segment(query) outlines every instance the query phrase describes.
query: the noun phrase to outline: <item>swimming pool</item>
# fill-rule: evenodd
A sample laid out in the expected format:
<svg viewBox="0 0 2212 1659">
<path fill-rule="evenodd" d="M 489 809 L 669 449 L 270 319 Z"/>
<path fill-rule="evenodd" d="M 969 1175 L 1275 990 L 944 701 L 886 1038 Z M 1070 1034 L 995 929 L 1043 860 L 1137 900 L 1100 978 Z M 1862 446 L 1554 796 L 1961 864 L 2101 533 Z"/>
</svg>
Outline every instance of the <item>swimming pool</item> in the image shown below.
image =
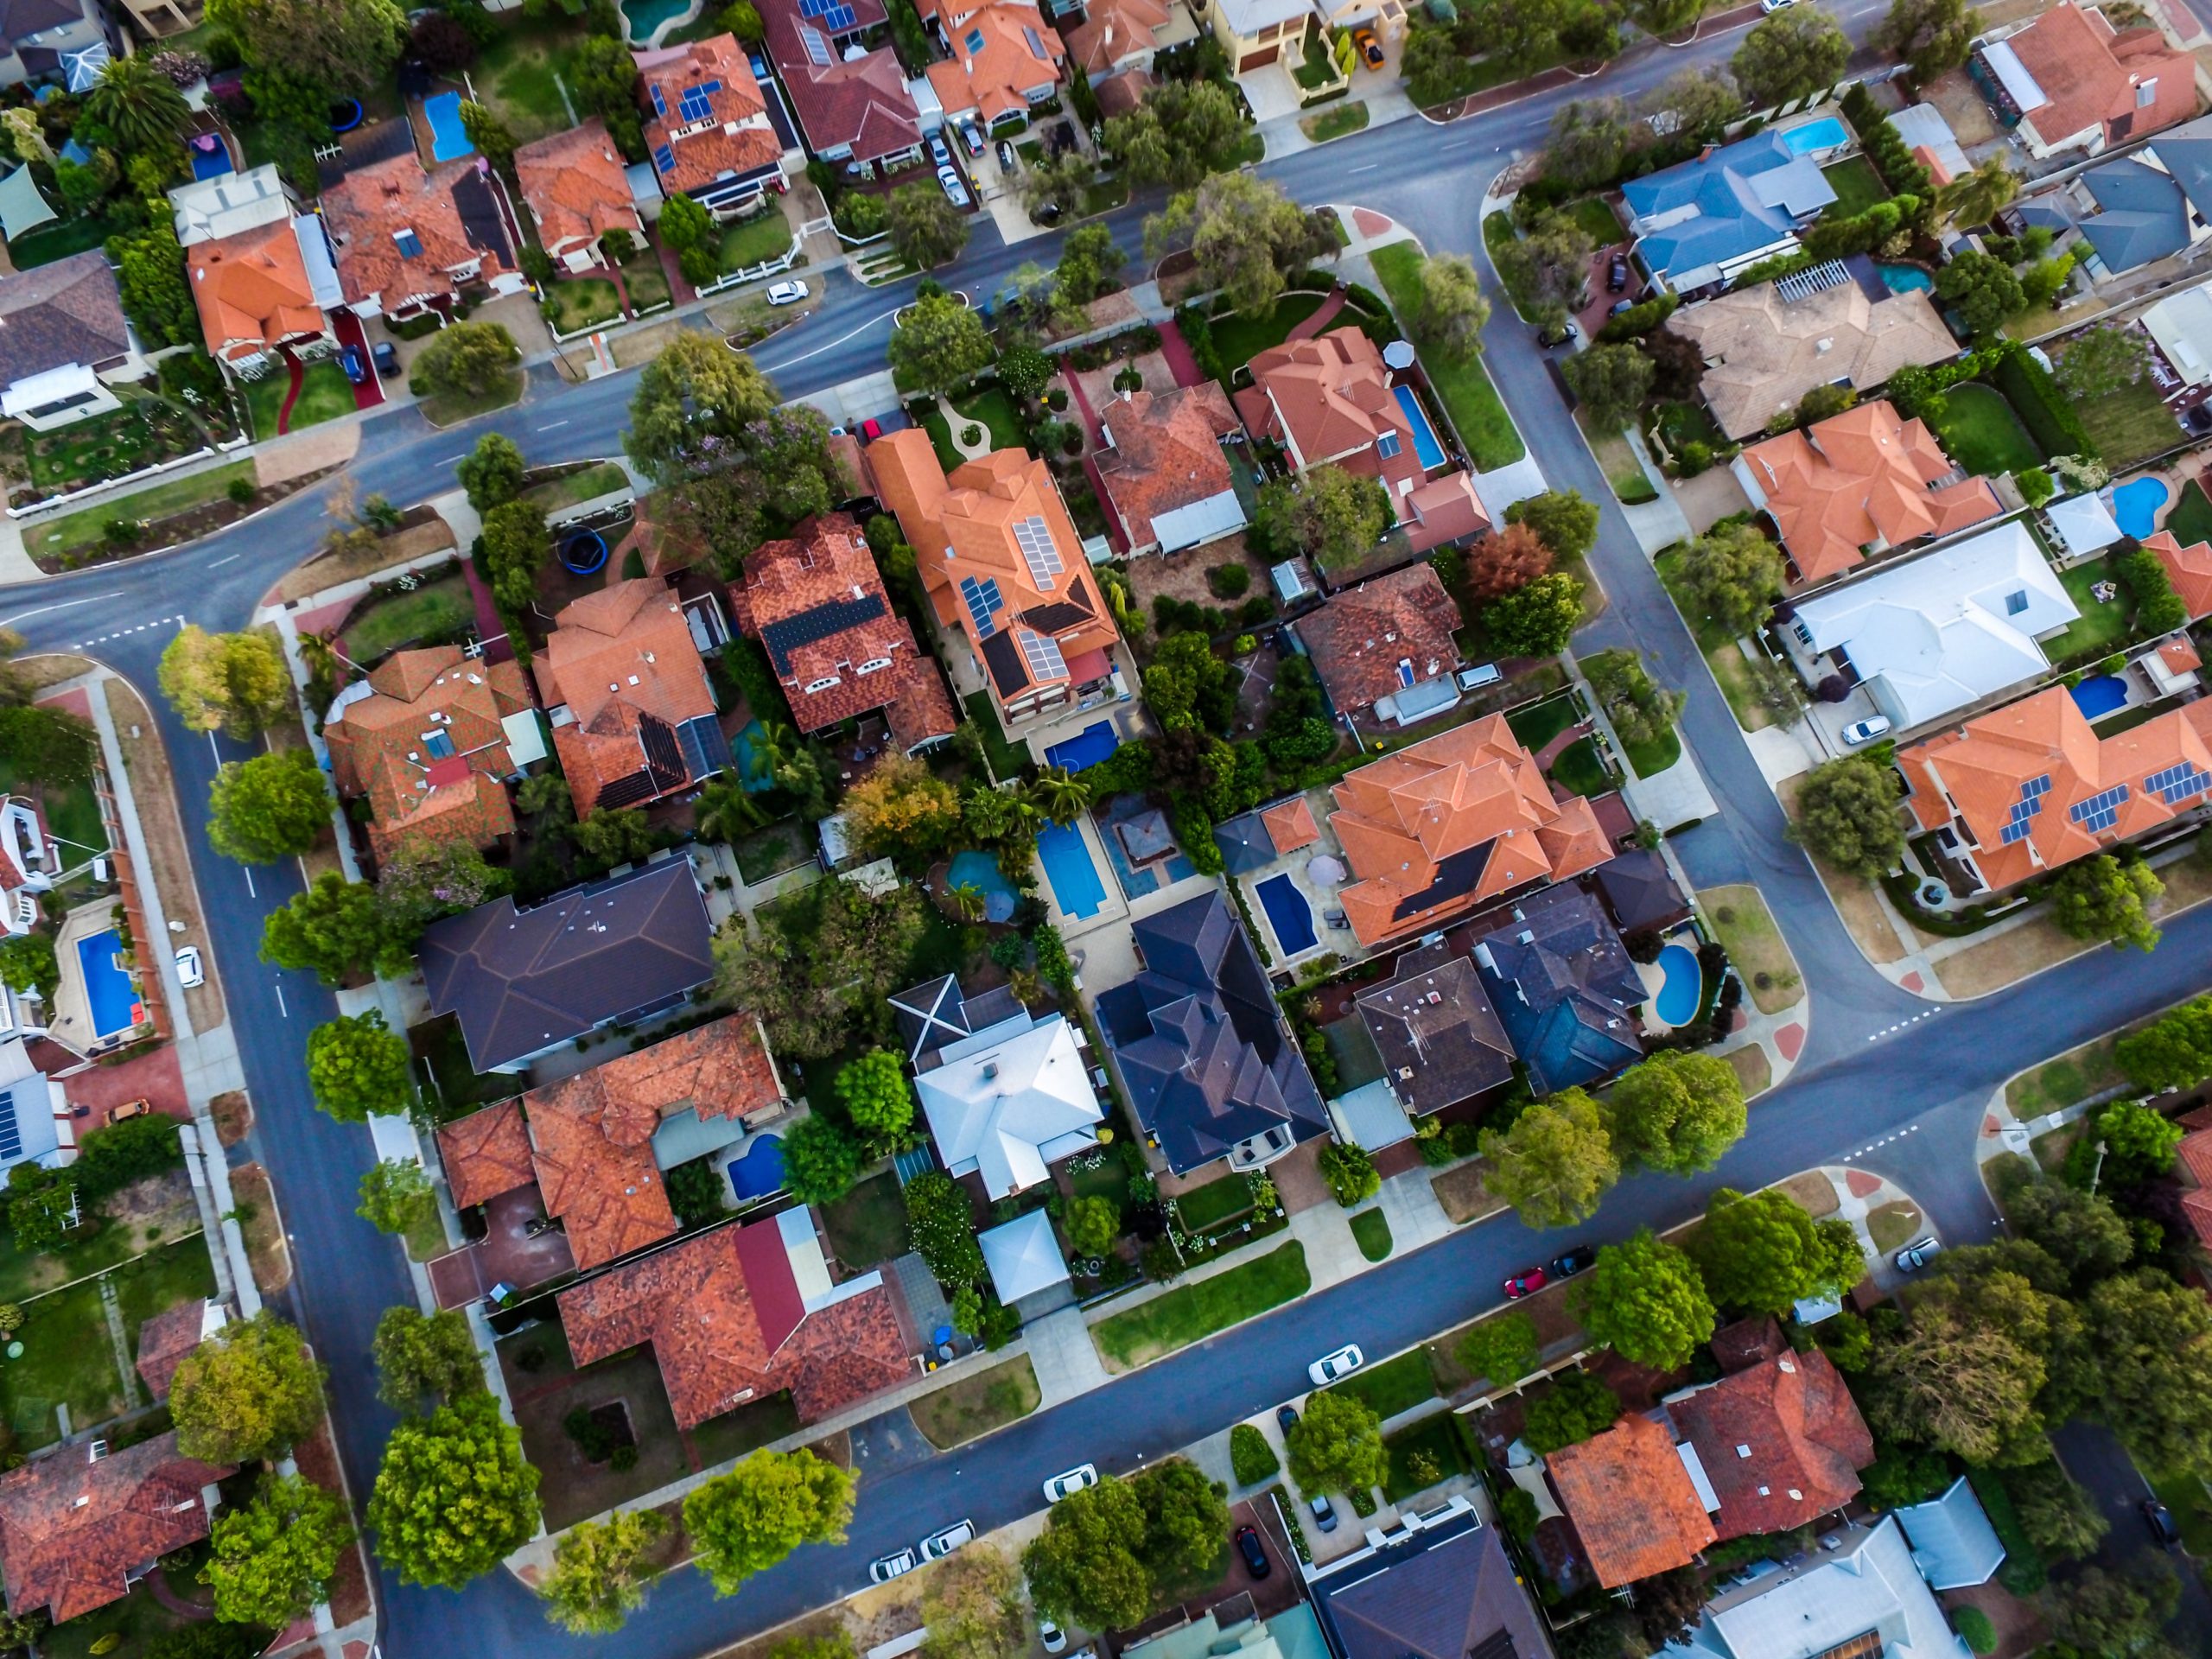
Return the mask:
<svg viewBox="0 0 2212 1659">
<path fill-rule="evenodd" d="M 1309 904 L 1287 874 L 1278 874 L 1255 885 L 1255 890 L 1286 957 L 1294 956 L 1313 946 L 1317 941 Z"/>
<path fill-rule="evenodd" d="M 219 137 L 213 134 L 202 134 L 194 137 L 189 146 L 194 179 L 202 180 L 226 175 L 233 170 L 232 160 L 227 149 Z"/>
<path fill-rule="evenodd" d="M 948 884 L 953 891 L 971 884 L 984 894 L 986 920 L 1002 924 L 1013 918 L 1017 896 L 994 855 L 971 849 L 956 855 L 950 864 Z"/>
<path fill-rule="evenodd" d="M 785 1184 L 780 1139 L 772 1133 L 757 1136 L 742 1154 L 727 1165 L 727 1173 L 734 1196 L 741 1201 L 763 1197 L 780 1191 Z"/>
<path fill-rule="evenodd" d="M 2089 677 L 2070 688 L 2070 693 L 2079 710 L 2085 719 L 2093 721 L 2116 711 L 2126 705 L 2127 693 L 2126 681 L 2116 676 L 2101 674 Z"/>
<path fill-rule="evenodd" d="M 1081 772 L 1106 760 L 1119 746 L 1120 739 L 1110 721 L 1099 721 L 1089 727 L 1075 737 L 1048 747 L 1045 751 L 1046 764 L 1073 772 Z"/>
<path fill-rule="evenodd" d="M 2143 475 L 2112 487 L 2111 500 L 2113 519 L 2125 535 L 2139 541 L 2155 531 L 2157 512 L 2166 504 L 2171 494 L 2166 485 L 2155 476 Z"/>
<path fill-rule="evenodd" d="M 1840 118 L 1830 117 L 1791 129 L 1782 134 L 1783 144 L 1795 156 L 1802 156 L 1825 150 L 1840 149 L 1848 143 L 1849 137 Z"/>
<path fill-rule="evenodd" d="M 1665 978 L 1655 1001 L 1658 1018 L 1670 1027 L 1684 1026 L 1696 1017 L 1701 994 L 1701 973 L 1696 953 L 1684 945 L 1671 943 L 1662 949 L 1656 962 Z"/>
<path fill-rule="evenodd" d="M 117 930 L 110 929 L 79 940 L 77 949 L 96 1038 L 105 1039 L 131 1029 L 143 1020 L 143 1007 L 132 976 L 120 963 L 121 940 Z"/>
<path fill-rule="evenodd" d="M 1933 278 L 1929 272 L 1916 265 L 1876 263 L 1874 269 L 1891 293 L 1933 290 Z"/>
<path fill-rule="evenodd" d="M 650 44 L 655 31 L 664 23 L 690 16 L 695 9 L 694 0 L 626 0 L 621 8 L 626 22 L 631 41 L 635 44 Z"/>
<path fill-rule="evenodd" d="M 444 162 L 474 154 L 474 146 L 467 137 L 461 114 L 461 95 L 450 91 L 429 96 L 423 100 L 423 113 L 432 130 L 432 156 L 435 162 Z"/>
<path fill-rule="evenodd" d="M 1417 457 L 1424 469 L 1433 469 L 1443 464 L 1444 454 L 1416 394 L 1411 387 L 1401 385 L 1394 388 L 1395 395 L 1412 429 Z"/>
<path fill-rule="evenodd" d="M 1047 824 L 1038 836 L 1038 854 L 1060 910 L 1071 918 L 1081 919 L 1095 915 L 1102 907 L 1106 895 L 1103 883 L 1077 827 Z"/>
</svg>

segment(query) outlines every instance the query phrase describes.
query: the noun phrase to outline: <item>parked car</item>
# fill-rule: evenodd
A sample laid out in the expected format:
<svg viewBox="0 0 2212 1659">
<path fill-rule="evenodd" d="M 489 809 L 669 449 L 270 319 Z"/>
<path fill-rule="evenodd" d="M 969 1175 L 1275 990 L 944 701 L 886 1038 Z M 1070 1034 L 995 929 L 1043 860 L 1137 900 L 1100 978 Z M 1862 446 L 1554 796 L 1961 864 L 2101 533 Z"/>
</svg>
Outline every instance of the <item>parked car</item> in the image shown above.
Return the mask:
<svg viewBox="0 0 2212 1659">
<path fill-rule="evenodd" d="M 1286 1436 L 1299 1425 L 1300 1416 L 1294 1407 L 1287 1402 L 1277 1407 L 1275 1415 L 1279 1427 Z"/>
<path fill-rule="evenodd" d="M 1891 729 L 1891 722 L 1888 717 L 1878 715 L 1851 723 L 1845 727 L 1840 734 L 1841 741 L 1848 747 L 1862 746 L 1884 735 Z"/>
<path fill-rule="evenodd" d="M 1484 664 L 1464 668 L 1457 671 L 1455 677 L 1459 687 L 1462 691 L 1477 690 L 1483 686 L 1497 683 L 1502 679 L 1502 671 L 1496 664 Z"/>
<path fill-rule="evenodd" d="M 925 1537 L 919 1545 L 919 1554 L 925 1561 L 932 1561 L 943 1559 L 975 1539 L 977 1535 L 973 1520 L 963 1520 Z"/>
<path fill-rule="evenodd" d="M 802 302 L 810 296 L 810 289 L 804 281 L 792 280 L 771 284 L 766 296 L 771 306 L 781 306 Z"/>
<path fill-rule="evenodd" d="M 1770 15 L 1796 3 L 1796 0 L 1761 0 L 1761 6 L 1764 13 Z"/>
<path fill-rule="evenodd" d="M 1309 1500 L 1309 1509 L 1318 1529 L 1325 1534 L 1334 1531 L 1338 1525 L 1338 1519 L 1330 1499 L 1325 1494 L 1317 1494 Z"/>
<path fill-rule="evenodd" d="M 1616 301 L 1609 306 L 1607 315 L 1609 318 L 1618 317 L 1633 308 L 1634 302 L 1624 297 Z"/>
<path fill-rule="evenodd" d="M 1063 215 L 1063 209 L 1058 202 L 1047 201 L 1040 204 L 1030 212 L 1033 222 L 1040 226 L 1048 226 L 1057 224 Z"/>
<path fill-rule="evenodd" d="M 882 429 L 879 420 L 874 417 L 870 417 L 862 421 L 861 431 L 861 437 L 865 442 L 872 442 L 882 436 Z"/>
<path fill-rule="evenodd" d="M 1506 1279 L 1503 1285 L 1503 1294 L 1509 1300 L 1518 1300 L 1541 1289 L 1548 1281 L 1545 1270 L 1540 1267 L 1533 1267 Z"/>
<path fill-rule="evenodd" d="M 1352 39 L 1363 60 L 1370 69 L 1381 69 L 1385 64 L 1384 51 L 1374 30 L 1370 28 L 1362 26 L 1352 30 Z"/>
<path fill-rule="evenodd" d="M 957 172 L 950 164 L 938 168 L 938 181 L 954 207 L 963 209 L 969 206 L 969 199 Z"/>
<path fill-rule="evenodd" d="M 1940 1241 L 1932 1235 L 1915 1241 L 1898 1251 L 1894 1259 L 1895 1266 L 1902 1272 L 1916 1272 L 1924 1268 L 1942 1249 Z"/>
<path fill-rule="evenodd" d="M 390 340 L 376 343 L 372 351 L 372 359 L 376 371 L 379 376 L 386 378 L 397 377 L 400 372 L 400 365 L 395 346 Z"/>
<path fill-rule="evenodd" d="M 2167 1507 L 2154 1496 L 2142 1500 L 2140 1509 L 2153 1538 L 2161 1547 L 2170 1549 L 2180 1543 L 2180 1534 L 2177 1525 Z"/>
<path fill-rule="evenodd" d="M 177 949 L 175 958 L 176 969 L 181 983 L 188 988 L 204 985 L 205 976 L 201 956 L 198 946 L 187 945 Z"/>
<path fill-rule="evenodd" d="M 1558 330 L 1550 332 L 1540 331 L 1538 336 L 1539 344 L 1544 347 L 1554 349 L 1572 343 L 1581 337 L 1578 324 L 1571 318 L 1561 324 Z"/>
<path fill-rule="evenodd" d="M 1363 1364 L 1363 1355 L 1357 1344 L 1347 1344 L 1310 1364 L 1308 1368 L 1309 1379 L 1316 1388 L 1326 1387 L 1355 1371 Z"/>
<path fill-rule="evenodd" d="M 354 385 L 363 385 L 368 378 L 368 369 L 360 349 L 357 345 L 348 344 L 342 347 L 339 361 L 343 372 Z"/>
<path fill-rule="evenodd" d="M 1065 1630 L 1051 1619 L 1040 1617 L 1038 1622 L 1039 1637 L 1046 1653 L 1049 1655 L 1059 1655 L 1067 1646 L 1067 1637 Z"/>
<path fill-rule="evenodd" d="M 985 153 L 986 143 L 980 131 L 970 123 L 962 122 L 957 129 L 962 141 L 970 156 L 981 156 Z"/>
<path fill-rule="evenodd" d="M 999 139 L 995 146 L 995 154 L 1002 172 L 1011 175 L 1017 171 L 1019 164 L 1016 149 L 1009 140 Z"/>
<path fill-rule="evenodd" d="M 1087 1462 L 1046 1481 L 1043 1489 L 1048 1503 L 1056 1503 L 1073 1493 L 1097 1484 L 1100 1478 L 1095 1464 Z"/>
<path fill-rule="evenodd" d="M 1630 269 L 1625 253 L 1617 251 L 1611 257 L 1608 268 L 1607 283 L 1608 291 L 1618 294 L 1625 289 L 1630 282 Z"/>
<path fill-rule="evenodd" d="M 1576 1246 L 1555 1257 L 1549 1266 L 1550 1276 L 1563 1279 L 1573 1276 L 1588 1268 L 1594 1262 L 1595 1250 L 1590 1246 Z"/>
<path fill-rule="evenodd" d="M 880 1586 L 916 1569 L 918 1560 L 914 1551 L 909 1548 L 872 1562 L 868 1572 L 872 1581 Z"/>
<path fill-rule="evenodd" d="M 1258 1532 L 1254 1527 L 1247 1525 L 1238 1529 L 1235 1535 L 1236 1545 L 1250 1575 L 1255 1579 L 1265 1579 L 1271 1573 L 1271 1566 Z"/>
<path fill-rule="evenodd" d="M 105 1122 L 111 1125 L 134 1118 L 151 1115 L 154 1109 L 149 1099 L 138 1099 L 118 1105 L 110 1109 L 105 1116 Z"/>
<path fill-rule="evenodd" d="M 941 133 L 931 133 L 928 138 L 928 147 L 932 161 L 940 167 L 950 164 L 951 159 L 950 153 Z"/>
</svg>

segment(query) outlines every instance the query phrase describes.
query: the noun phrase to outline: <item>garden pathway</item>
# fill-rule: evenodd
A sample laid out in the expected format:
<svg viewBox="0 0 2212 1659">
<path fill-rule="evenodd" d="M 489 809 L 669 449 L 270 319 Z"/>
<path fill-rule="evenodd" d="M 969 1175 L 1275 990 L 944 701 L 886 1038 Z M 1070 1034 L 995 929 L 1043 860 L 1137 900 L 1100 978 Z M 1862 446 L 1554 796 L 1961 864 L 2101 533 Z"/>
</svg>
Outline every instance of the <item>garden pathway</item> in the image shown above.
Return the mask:
<svg viewBox="0 0 2212 1659">
<path fill-rule="evenodd" d="M 1575 743 L 1589 736 L 1593 729 L 1592 722 L 1586 718 L 1564 729 L 1546 743 L 1534 756 L 1540 768 L 1548 771 L 1560 753 Z"/>
<path fill-rule="evenodd" d="M 98 1281 L 105 1322 L 126 1409 L 137 1410 L 144 1403 L 139 1379 L 131 1361 L 129 1344 L 111 1274 L 103 1273 Z"/>
<path fill-rule="evenodd" d="M 1160 352 L 1168 364 L 1177 387 L 1188 388 L 1205 385 L 1211 379 L 1199 366 L 1175 323 L 1172 320 L 1158 326 L 1161 340 Z"/>
<path fill-rule="evenodd" d="M 1347 301 L 1346 290 L 1342 285 L 1336 286 L 1319 308 L 1306 318 L 1292 327 L 1287 338 L 1293 341 L 1316 337 L 1326 328 L 1344 308 Z"/>
<path fill-rule="evenodd" d="M 304 368 L 294 353 L 287 346 L 282 349 L 281 354 L 289 379 L 288 388 L 278 414 L 276 427 L 278 436 L 289 431 L 289 421 L 303 387 Z"/>
</svg>

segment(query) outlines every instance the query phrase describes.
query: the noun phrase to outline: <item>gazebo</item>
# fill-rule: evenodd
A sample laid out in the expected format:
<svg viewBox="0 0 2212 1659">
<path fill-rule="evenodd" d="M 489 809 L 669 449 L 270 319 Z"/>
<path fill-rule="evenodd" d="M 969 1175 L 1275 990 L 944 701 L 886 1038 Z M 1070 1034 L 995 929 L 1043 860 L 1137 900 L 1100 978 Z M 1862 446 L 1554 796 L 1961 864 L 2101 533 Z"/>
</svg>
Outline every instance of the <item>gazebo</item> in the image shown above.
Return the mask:
<svg viewBox="0 0 2212 1659">
<path fill-rule="evenodd" d="M 1053 1311 L 1074 1300 L 1069 1268 L 1063 1256 L 1048 1214 L 1040 1208 L 977 1236 L 995 1290 L 1001 1302 L 1020 1312 L 1025 1320 Z"/>
</svg>

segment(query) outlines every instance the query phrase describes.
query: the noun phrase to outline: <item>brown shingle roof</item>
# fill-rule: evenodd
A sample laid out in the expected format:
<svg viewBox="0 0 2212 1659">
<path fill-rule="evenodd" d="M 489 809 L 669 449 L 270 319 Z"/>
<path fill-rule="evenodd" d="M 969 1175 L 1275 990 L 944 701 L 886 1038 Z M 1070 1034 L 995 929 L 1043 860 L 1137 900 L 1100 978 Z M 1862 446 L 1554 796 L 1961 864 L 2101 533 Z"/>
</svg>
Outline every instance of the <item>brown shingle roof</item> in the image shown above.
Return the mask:
<svg viewBox="0 0 2212 1659">
<path fill-rule="evenodd" d="M 0 386 L 70 365 L 98 365 L 126 355 L 130 337 L 120 302 L 118 278 L 100 250 L 92 250 L 12 275 L 0 283 Z"/>
<path fill-rule="evenodd" d="M 1824 1354 L 1815 1351 L 1780 1355 L 1770 1362 L 1734 1373 L 1670 1406 L 1677 1427 L 1694 1447 L 1720 1503 L 1713 1521 L 1720 1539 L 1790 1530 L 1846 1503 L 1861 1488 L 1857 1471 L 1874 1460 L 1871 1434 L 1841 1377 Z"/>
<path fill-rule="evenodd" d="M 658 152 L 664 146 L 671 152 L 672 168 L 658 170 L 664 193 L 696 192 L 729 174 L 745 175 L 778 165 L 784 148 L 769 121 L 760 87 L 744 53 L 731 34 L 686 44 L 633 53 L 647 105 L 644 131 L 648 151 Z M 716 83 L 715 92 L 702 93 L 703 114 L 684 119 L 683 92 Z"/>
<path fill-rule="evenodd" d="M 336 248 L 336 263 L 345 296 L 352 303 L 378 295 L 388 310 L 416 295 L 452 295 L 469 276 L 492 276 L 504 270 L 511 256 L 503 236 L 493 237 L 487 227 L 497 220 L 475 209 L 464 213 L 460 194 L 489 192 L 471 161 L 458 161 L 425 171 L 412 151 L 349 172 L 321 196 L 321 213 Z"/>
<path fill-rule="evenodd" d="M 1630 1414 L 1599 1435 L 1551 1454 L 1545 1464 L 1600 1586 L 1611 1589 L 1688 1564 L 1717 1535 L 1665 1427 L 1645 1415 Z"/>
<path fill-rule="evenodd" d="M 1160 539 L 1152 523 L 1158 516 L 1232 492 L 1235 484 L 1220 441 L 1241 431 L 1241 423 L 1225 393 L 1213 382 L 1158 394 L 1139 391 L 1109 404 L 1101 413 L 1102 423 L 1112 436 L 1113 447 L 1096 458 L 1101 480 L 1134 549 L 1149 548 Z"/>
<path fill-rule="evenodd" d="M 193 1352 L 201 1342 L 207 1304 L 204 1298 L 194 1297 L 172 1306 L 146 1320 L 140 1328 L 135 1366 L 152 1397 L 157 1402 L 167 1397 L 174 1375 L 182 1359 Z"/>
<path fill-rule="evenodd" d="M 1333 703 L 1343 712 L 1367 710 L 1381 697 L 1452 674 L 1461 661 L 1453 635 L 1462 619 L 1431 564 L 1423 563 L 1365 582 L 1333 597 L 1294 625 Z M 1410 682 L 1400 671 L 1401 663 L 1410 664 Z"/>
<path fill-rule="evenodd" d="M 208 1537 L 210 1517 L 200 1491 L 235 1472 L 231 1466 L 207 1464 L 181 1456 L 175 1430 L 95 1459 L 83 1443 L 68 1446 L 0 1476 L 0 1575 L 3 1573 L 9 1609 L 18 1617 L 43 1607 L 58 1624 L 119 1599 L 128 1592 L 128 1576 L 152 1566 L 160 1557 Z"/>
<path fill-rule="evenodd" d="M 529 1135 L 524 1124 L 518 1101 L 510 1100 L 477 1111 L 441 1127 L 437 1133 L 439 1149 L 455 1209 L 467 1209 L 530 1184 L 534 1179 Z"/>
<path fill-rule="evenodd" d="M 591 116 L 577 127 L 554 134 L 516 150 L 514 163 L 523 197 L 535 219 L 546 251 L 558 259 L 573 247 L 593 244 L 609 231 L 619 229 L 638 234 L 641 226 L 623 163 L 600 117 Z"/>
<path fill-rule="evenodd" d="M 837 40 L 875 28 L 886 20 L 885 8 L 875 0 L 861 0 L 851 8 L 851 22 L 835 35 L 822 27 L 822 17 L 803 18 L 798 0 L 761 0 L 759 9 L 768 44 L 792 108 L 811 149 L 819 153 L 850 145 L 853 159 L 866 162 L 908 149 L 920 141 L 918 115 L 895 55 L 887 46 L 849 60 L 837 51 Z"/>
</svg>

